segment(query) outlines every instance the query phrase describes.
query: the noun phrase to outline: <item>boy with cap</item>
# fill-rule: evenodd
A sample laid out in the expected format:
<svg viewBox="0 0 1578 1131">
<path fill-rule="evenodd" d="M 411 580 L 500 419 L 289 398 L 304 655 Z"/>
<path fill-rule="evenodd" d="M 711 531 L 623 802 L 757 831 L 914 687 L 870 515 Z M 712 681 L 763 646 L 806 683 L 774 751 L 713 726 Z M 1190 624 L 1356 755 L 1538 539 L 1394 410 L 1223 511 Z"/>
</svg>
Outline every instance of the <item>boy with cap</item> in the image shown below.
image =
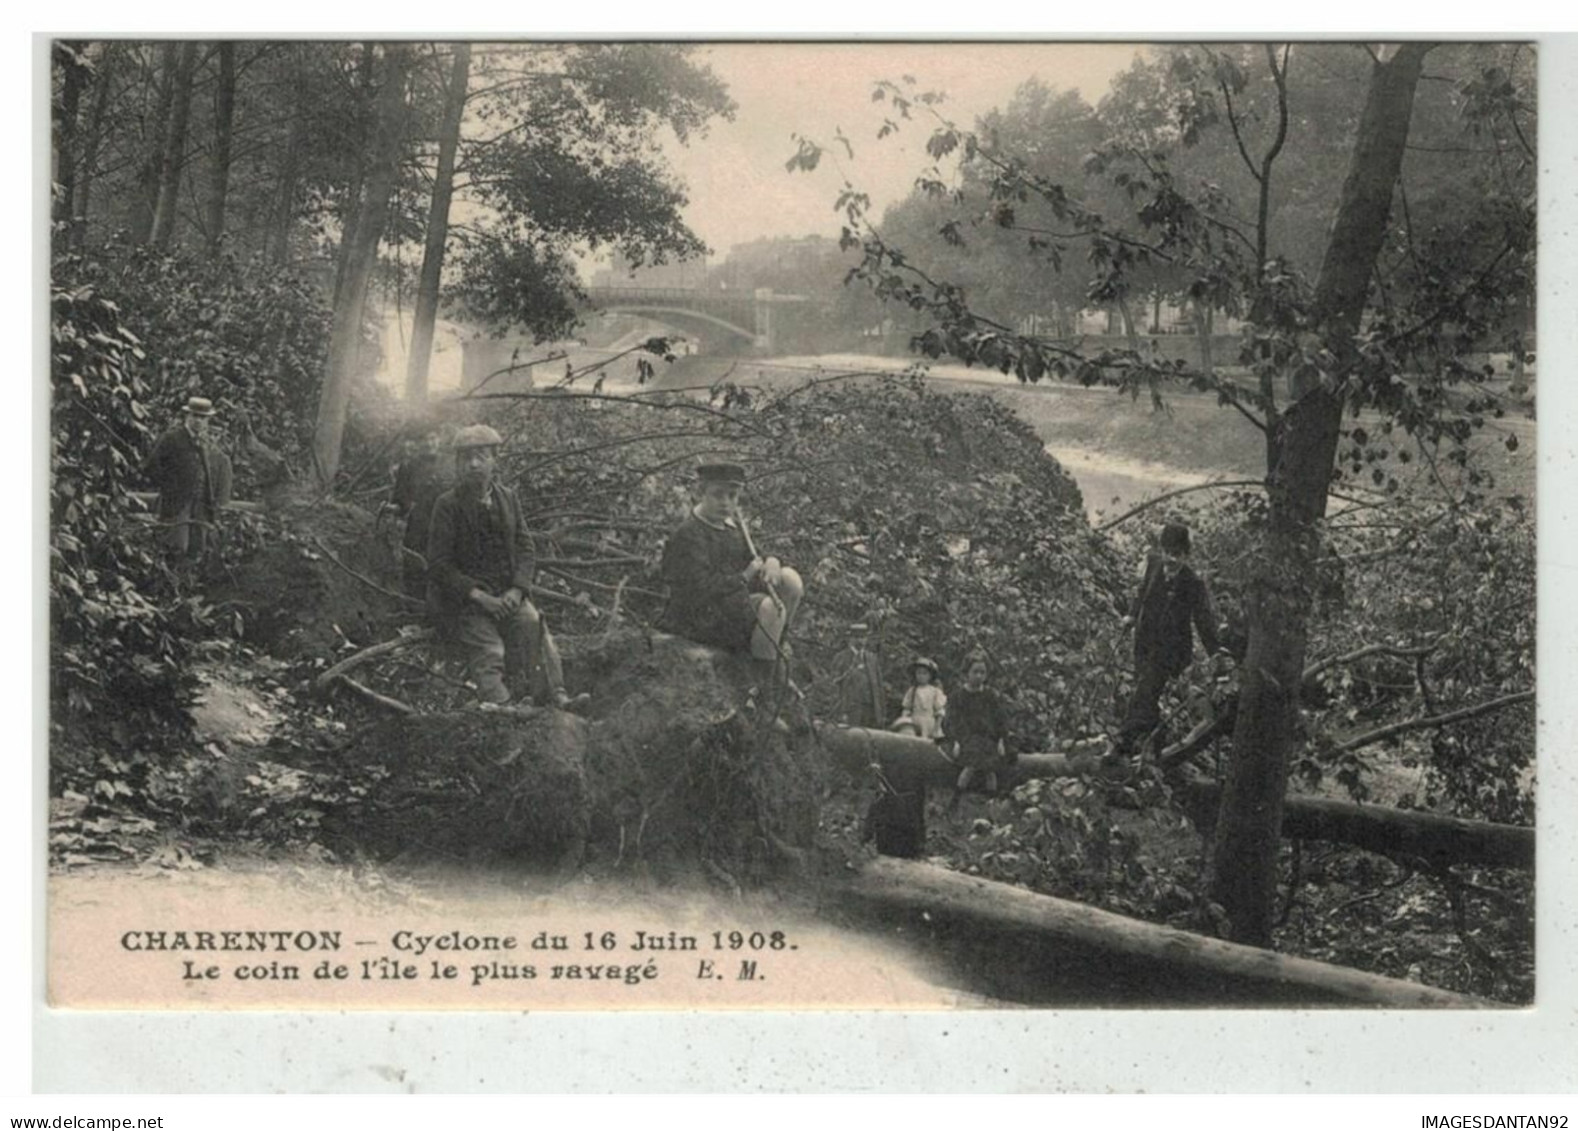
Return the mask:
<svg viewBox="0 0 1578 1131">
<path fill-rule="evenodd" d="M 561 709 L 573 703 L 563 687 L 562 664 L 545 622 L 527 595 L 534 572 L 533 546 L 514 492 L 495 479 L 496 457 L 503 438 L 491 427 L 472 424 L 455 436 L 456 485 L 439 496 L 433 505 L 427 545 L 429 605 L 441 630 L 462 650 L 469 675 L 483 703 L 503 704 L 533 681 Z"/>
<path fill-rule="evenodd" d="M 780 654 L 780 641 L 803 596 L 803 583 L 797 572 L 774 557 L 758 557 L 749 535 L 738 518 L 738 508 L 745 481 L 744 469 L 734 464 L 700 465 L 697 476 L 697 501 L 689 516 L 666 541 L 660 569 L 670 597 L 660 628 L 703 644 L 735 651 L 749 651 L 754 659 L 769 666 L 775 664 Z"/>
<path fill-rule="evenodd" d="M 1157 553 L 1148 555 L 1138 594 L 1123 625 L 1135 625 L 1135 686 L 1127 713 L 1114 745 L 1113 754 L 1128 756 L 1141 740 L 1161 728 L 1159 699 L 1168 682 L 1188 668 L 1193 652 L 1195 631 L 1209 654 L 1216 655 L 1220 650 L 1217 615 L 1207 583 L 1189 566 L 1190 532 L 1182 523 L 1168 522 L 1161 531 Z"/>
<path fill-rule="evenodd" d="M 158 490 L 156 513 L 164 532 L 165 549 L 173 560 L 202 558 L 206 545 L 205 531 L 215 518 L 216 502 L 211 463 L 212 453 L 208 437 L 210 422 L 215 413 L 212 402 L 207 398 L 192 396 L 185 403 L 182 420 L 160 436 L 143 465 L 143 474 Z"/>
</svg>

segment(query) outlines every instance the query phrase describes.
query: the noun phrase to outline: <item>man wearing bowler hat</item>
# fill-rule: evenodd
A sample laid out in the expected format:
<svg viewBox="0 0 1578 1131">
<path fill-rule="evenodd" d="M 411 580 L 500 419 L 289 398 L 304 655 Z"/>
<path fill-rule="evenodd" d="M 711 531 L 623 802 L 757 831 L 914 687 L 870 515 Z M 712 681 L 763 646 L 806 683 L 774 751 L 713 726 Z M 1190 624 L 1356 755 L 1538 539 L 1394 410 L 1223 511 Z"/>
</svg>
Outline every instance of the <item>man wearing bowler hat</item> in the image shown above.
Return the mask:
<svg viewBox="0 0 1578 1131">
<path fill-rule="evenodd" d="M 1214 662 L 1220 648 L 1218 617 L 1208 584 L 1189 564 L 1190 534 L 1188 527 L 1178 522 L 1167 522 L 1159 534 L 1158 552 L 1147 556 L 1140 588 L 1123 626 L 1135 628 L 1135 684 L 1127 713 L 1114 744 L 1114 754 L 1130 756 L 1147 736 L 1153 736 L 1156 748 L 1164 744 L 1159 702 L 1168 682 L 1183 672 L 1192 660 L 1195 633 Z"/>
<path fill-rule="evenodd" d="M 527 596 L 534 572 L 534 550 L 515 493 L 496 479 L 495 469 L 502 438 L 493 428 L 478 424 L 461 429 L 454 438 L 456 483 L 433 503 L 427 543 L 428 601 L 441 633 L 459 647 L 481 702 L 500 706 L 531 691 L 561 709 L 576 703 L 564 690 L 560 657 L 542 616 Z"/>
<path fill-rule="evenodd" d="M 702 464 L 697 471 L 696 503 L 689 515 L 667 540 L 660 569 L 669 592 L 669 602 L 660 626 L 665 630 L 705 644 L 736 651 L 748 651 L 754 659 L 770 668 L 780 657 L 780 641 L 804 593 L 799 574 L 775 558 L 758 556 L 737 512 L 745 483 L 744 469 L 731 463 Z"/>
<path fill-rule="evenodd" d="M 848 631 L 849 641 L 848 648 L 841 660 L 841 673 L 837 679 L 841 720 L 851 726 L 867 728 L 880 728 L 886 724 L 887 712 L 880 657 L 869 645 L 869 627 L 864 623 L 850 624 Z"/>
<path fill-rule="evenodd" d="M 182 420 L 159 437 L 143 466 L 143 475 L 158 489 L 157 516 L 162 527 L 165 547 L 170 558 L 176 561 L 201 559 L 206 545 L 206 530 L 213 522 L 216 506 L 209 428 L 215 412 L 212 402 L 205 397 L 191 396 L 184 406 Z"/>
</svg>

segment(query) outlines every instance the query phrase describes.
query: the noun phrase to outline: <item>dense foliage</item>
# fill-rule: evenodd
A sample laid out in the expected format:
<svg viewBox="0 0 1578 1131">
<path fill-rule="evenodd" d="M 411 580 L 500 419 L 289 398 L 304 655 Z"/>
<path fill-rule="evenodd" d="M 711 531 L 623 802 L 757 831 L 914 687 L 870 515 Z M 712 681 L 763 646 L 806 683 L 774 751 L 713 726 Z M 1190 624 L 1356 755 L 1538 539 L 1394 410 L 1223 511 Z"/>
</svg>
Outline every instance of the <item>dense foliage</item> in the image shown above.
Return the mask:
<svg viewBox="0 0 1578 1131">
<path fill-rule="evenodd" d="M 187 631 L 202 619 L 201 603 L 177 593 L 154 546 L 152 529 L 133 521 L 134 507 L 128 495 L 151 437 L 149 389 L 141 375 L 147 356 L 138 338 L 125 327 L 117 307 L 89 284 L 53 287 L 51 309 L 51 445 L 50 546 L 51 706 L 56 727 L 77 721 L 113 729 L 124 737 L 143 744 L 186 721 L 183 712 L 195 688 Z"/>
<path fill-rule="evenodd" d="M 141 355 L 136 359 L 151 425 L 159 428 L 174 419 L 189 395 L 207 396 L 221 411 L 221 425 L 234 428 L 240 412 L 247 413 L 257 434 L 290 461 L 300 460 L 305 452 L 325 362 L 330 312 L 319 287 L 309 278 L 252 256 L 205 257 L 181 248 L 166 253 L 117 241 L 89 252 L 62 255 L 54 264 L 55 281 L 62 287 L 89 286 L 115 304 L 122 326 L 140 342 Z M 368 340 L 368 361 L 377 358 Z"/>
</svg>

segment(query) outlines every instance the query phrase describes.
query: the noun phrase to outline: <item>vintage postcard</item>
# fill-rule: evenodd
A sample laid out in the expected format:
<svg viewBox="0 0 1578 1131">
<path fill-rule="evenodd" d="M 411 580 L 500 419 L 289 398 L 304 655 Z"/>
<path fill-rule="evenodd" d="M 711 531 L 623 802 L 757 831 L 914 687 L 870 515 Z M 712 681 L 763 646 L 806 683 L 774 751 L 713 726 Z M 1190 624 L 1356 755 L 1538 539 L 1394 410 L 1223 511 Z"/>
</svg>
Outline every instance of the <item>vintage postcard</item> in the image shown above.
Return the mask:
<svg viewBox="0 0 1578 1131">
<path fill-rule="evenodd" d="M 48 1004 L 52 1010 L 970 1010 L 1049 1007 L 1520 1010 L 1537 1003 L 1535 620 L 1539 49 L 1529 42 L 885 43 L 78 38 L 50 42 Z"/>
</svg>

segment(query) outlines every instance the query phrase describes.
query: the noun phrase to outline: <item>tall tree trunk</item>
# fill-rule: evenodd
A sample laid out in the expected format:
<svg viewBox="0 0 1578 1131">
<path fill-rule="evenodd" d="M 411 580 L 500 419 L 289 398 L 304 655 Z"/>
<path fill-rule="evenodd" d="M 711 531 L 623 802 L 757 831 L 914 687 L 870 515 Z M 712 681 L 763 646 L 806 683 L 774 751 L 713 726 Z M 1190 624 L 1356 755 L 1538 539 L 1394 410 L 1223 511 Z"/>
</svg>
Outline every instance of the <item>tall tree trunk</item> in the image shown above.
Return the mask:
<svg viewBox="0 0 1578 1131">
<path fill-rule="evenodd" d="M 60 41 L 53 46 L 54 65 L 61 71 L 61 91 L 59 99 L 53 106 L 54 166 L 52 177 L 55 187 L 52 202 L 52 221 L 68 225 L 73 215 L 73 202 L 76 185 L 78 131 L 81 97 L 90 73 L 84 54 L 87 44 L 80 41 Z"/>
<path fill-rule="evenodd" d="M 427 225 L 424 254 L 415 302 L 413 331 L 407 363 L 406 401 L 419 405 L 425 403 L 428 390 L 428 376 L 435 326 L 441 275 L 446 243 L 456 155 L 469 78 L 470 44 L 456 44 L 441 128 L 437 166 Z"/>
<path fill-rule="evenodd" d="M 313 451 L 320 482 L 326 489 L 332 484 L 340 462 L 341 443 L 360 339 L 368 285 L 399 171 L 404 113 L 404 90 L 409 58 L 407 46 L 392 43 L 387 49 L 385 70 L 369 144 L 368 173 L 354 247 L 350 249 L 344 281 L 335 301 L 329 352 L 317 416 Z"/>
<path fill-rule="evenodd" d="M 272 263 L 281 264 L 287 260 L 290 252 L 290 239 L 294 222 L 302 151 L 306 141 L 306 113 L 299 93 L 293 91 L 290 100 L 290 123 L 285 145 L 285 151 L 280 160 L 280 172 L 276 196 L 271 209 L 267 254 Z M 298 47 L 294 58 L 300 61 L 302 57 Z"/>
<path fill-rule="evenodd" d="M 1116 300 L 1129 350 L 1137 354 L 1141 351 L 1141 344 L 1133 317 L 1125 296 L 1119 295 Z"/>
<path fill-rule="evenodd" d="M 338 304 L 340 293 L 345 284 L 352 250 L 357 244 L 357 232 L 362 213 L 361 205 L 367 172 L 368 154 L 366 144 L 358 144 L 352 172 L 346 187 L 344 211 L 341 216 L 341 240 L 337 257 L 334 285 L 334 302 Z M 357 120 L 362 128 L 362 137 L 368 136 L 377 126 L 371 122 L 371 97 L 373 78 L 375 45 L 371 42 L 363 42 L 358 68 L 357 91 Z"/>
<path fill-rule="evenodd" d="M 150 238 L 154 248 L 167 249 L 173 238 L 190 116 L 191 96 L 198 44 L 194 41 L 185 41 L 179 45 L 178 61 L 174 77 L 170 126 L 163 150 L 158 192 Z"/>
<path fill-rule="evenodd" d="M 98 58 L 97 74 L 94 80 L 94 94 L 84 139 L 78 182 L 72 203 L 73 217 L 69 238 L 72 249 L 80 249 L 83 245 L 91 209 L 92 189 L 97 176 L 98 153 L 104 134 L 104 123 L 107 112 L 115 65 L 119 54 L 118 44 L 106 41 Z"/>
<path fill-rule="evenodd" d="M 1214 360 L 1212 338 L 1214 326 L 1214 311 L 1208 303 L 1195 301 L 1193 310 L 1198 340 L 1201 371 L 1207 376 L 1214 376 Z"/>
<path fill-rule="evenodd" d="M 232 152 L 236 81 L 236 44 L 232 41 L 221 41 L 218 46 L 218 77 L 215 95 L 215 139 L 210 191 L 206 222 L 208 251 L 211 256 L 219 254 L 224 232 L 226 204 Z"/>
<path fill-rule="evenodd" d="M 129 235 L 136 244 L 148 243 L 152 234 L 166 147 L 170 131 L 170 110 L 180 44 L 168 42 L 161 45 L 159 63 L 149 67 L 151 81 L 157 82 L 154 112 L 144 131 L 146 146 L 138 178 L 138 189 L 134 197 L 128 221 Z"/>
<path fill-rule="evenodd" d="M 1317 523 L 1324 515 L 1342 417 L 1343 397 L 1322 384 L 1318 373 L 1295 374 L 1295 401 L 1273 425 L 1276 433 L 1268 479 L 1270 519 L 1248 600 L 1249 644 L 1243 667 L 1239 711 L 1211 859 L 1210 897 L 1226 911 L 1233 940 L 1263 946 L 1271 941 L 1282 811 L 1298 706 L 1297 695 L 1304 664 L 1314 562 L 1319 551 Z M 1414 94 L 1428 44 L 1408 43 L 1374 68 L 1331 235 L 1315 290 L 1312 313 L 1328 348 L 1340 359 L 1351 358 L 1374 264 L 1383 242 L 1409 130 Z"/>
</svg>

